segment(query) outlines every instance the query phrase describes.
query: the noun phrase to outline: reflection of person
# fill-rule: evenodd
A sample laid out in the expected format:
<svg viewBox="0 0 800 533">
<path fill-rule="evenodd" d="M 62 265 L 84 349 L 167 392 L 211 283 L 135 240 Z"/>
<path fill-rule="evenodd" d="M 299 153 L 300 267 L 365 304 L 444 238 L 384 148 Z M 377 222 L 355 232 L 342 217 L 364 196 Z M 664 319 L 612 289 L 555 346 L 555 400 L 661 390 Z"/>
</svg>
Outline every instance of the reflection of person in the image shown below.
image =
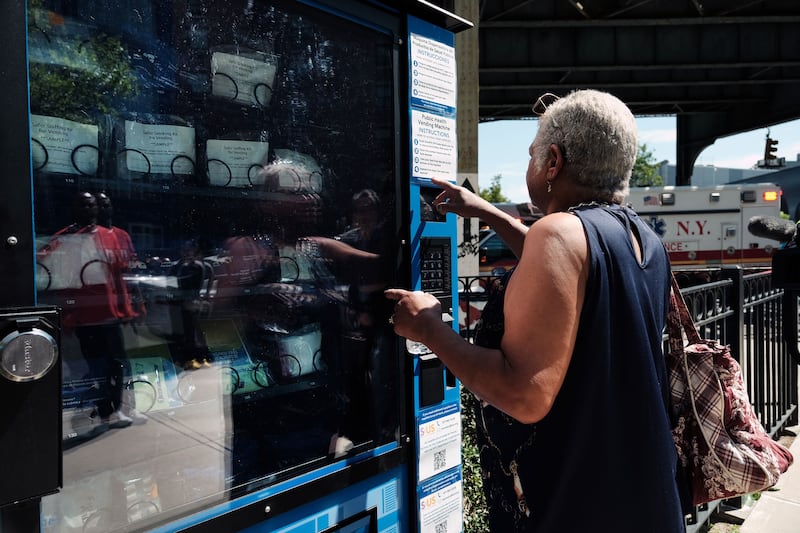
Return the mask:
<svg viewBox="0 0 800 533">
<path fill-rule="evenodd" d="M 175 360 L 176 364 L 187 370 L 196 370 L 205 366 L 210 368 L 212 358 L 204 334 L 200 325 L 200 317 L 206 310 L 207 302 L 203 300 L 201 292 L 208 289 L 204 285 L 210 281 L 211 267 L 203 261 L 197 240 L 191 239 L 184 243 L 181 252 L 181 258 L 173 268 L 173 274 L 177 277 L 178 297 L 175 302 L 179 307 L 179 312 L 176 317 L 175 331 L 179 338 Z"/>
<path fill-rule="evenodd" d="M 76 215 L 74 223 L 59 231 L 37 254 L 37 261 L 51 272 L 50 288 L 54 292 L 42 294 L 45 300 L 49 297 L 62 304 L 63 314 L 62 324 L 67 333 L 73 330 L 89 367 L 89 377 L 96 379 L 102 395 L 96 402 L 96 408 L 101 420 L 113 427 L 123 427 L 135 422 L 143 422 L 147 419 L 133 410 L 123 409 L 122 394 L 122 361 L 126 358 L 122 326 L 137 316 L 131 305 L 122 275 L 128 269 L 128 258 L 133 249 L 129 242 L 123 246 L 114 231 L 97 225 L 98 213 L 97 197 L 88 192 L 80 192 L 76 199 Z"/>
<path fill-rule="evenodd" d="M 347 231 L 339 236 L 338 240 L 345 242 L 359 249 L 373 250 L 377 249 L 380 237 L 379 228 L 382 221 L 380 199 L 376 192 L 371 189 L 364 189 L 354 194 L 351 200 L 352 216 L 352 227 Z"/>
<path fill-rule="evenodd" d="M 389 266 L 390 252 L 385 247 L 391 243 L 384 231 L 385 224 L 378 195 L 372 189 L 365 189 L 354 194 L 351 201 L 352 213 L 352 228 L 334 239 L 350 248 L 337 247 L 332 242 L 328 252 L 346 268 L 352 283 L 350 290 L 351 302 L 358 313 L 357 323 L 363 327 L 373 327 L 376 312 L 383 307 L 383 299 L 381 294 L 389 278 Z"/>
<path fill-rule="evenodd" d="M 238 234 L 236 231 L 232 236 L 226 238 L 222 246 L 225 261 L 222 265 L 217 296 L 217 306 L 221 300 L 234 302 L 244 294 L 249 293 L 251 288 L 262 283 L 272 283 L 279 282 L 281 278 L 280 260 L 277 249 L 269 236 L 258 234 L 254 236 Z"/>
<path fill-rule="evenodd" d="M 388 255 L 384 249 L 388 243 L 384 230 L 380 201 L 376 192 L 370 189 L 364 189 L 354 194 L 351 200 L 352 216 L 351 226 L 343 233 L 335 238 L 311 237 L 321 255 L 331 260 L 338 277 L 343 278 L 352 283 L 354 289 L 371 293 L 377 290 L 383 290 L 383 285 L 376 289 L 373 284 L 385 284 L 387 277 Z"/>
<path fill-rule="evenodd" d="M 141 318 L 145 315 L 145 309 L 141 299 L 133 300 L 124 276 L 129 272 L 131 264 L 138 258 L 129 233 L 118 226 L 113 225 L 113 205 L 110 197 L 104 191 L 95 194 L 98 209 L 97 216 L 97 234 L 108 263 L 108 285 L 112 288 L 113 301 L 110 305 L 115 309 L 115 313 L 121 325 L 127 323 L 134 319 Z M 135 408 L 135 397 L 131 391 L 123 390 L 119 409 L 119 413 L 131 419 L 133 423 L 143 423 L 148 419 Z M 125 356 L 123 345 L 120 360 L 113 360 L 112 364 L 118 366 L 122 365 L 121 358 Z"/>
<path fill-rule="evenodd" d="M 364 189 L 354 194 L 351 200 L 352 216 L 350 229 L 335 238 L 314 237 L 310 239 L 316 245 L 321 256 L 329 260 L 338 278 L 349 283 L 348 310 L 343 328 L 343 342 L 346 347 L 341 365 L 343 393 L 349 400 L 349 409 L 339 430 L 341 434 L 353 439 L 385 436 L 395 430 L 391 418 L 393 387 L 389 362 L 378 357 L 393 336 L 386 320 L 386 302 L 382 294 L 389 280 L 390 252 L 387 247 L 393 241 L 387 237 L 381 202 L 376 192 L 370 189 Z"/>
<path fill-rule="evenodd" d="M 98 207 L 97 223 L 103 246 L 109 261 L 111 280 L 113 284 L 116 297 L 117 314 L 122 321 L 137 317 L 145 312 L 144 308 L 140 305 L 135 309 L 127 284 L 124 279 L 124 275 L 129 271 L 131 263 L 137 260 L 137 256 L 130 235 L 120 227 L 114 226 L 112 222 L 113 212 L 113 206 L 110 198 L 104 191 L 95 195 Z"/>
<path fill-rule="evenodd" d="M 272 234 L 277 241 L 293 242 L 297 238 L 317 231 L 322 215 L 322 199 L 318 193 L 302 186 L 309 169 L 301 164 L 287 161 L 276 160 L 265 166 L 259 171 L 259 180 L 263 182 L 262 189 L 270 198 L 261 214 L 263 218 L 262 223 L 266 226 L 273 225 L 280 229 L 280 235 Z"/>
<path fill-rule="evenodd" d="M 521 259 L 487 304 L 475 344 L 469 344 L 441 320 L 441 308 L 434 296 L 397 289 L 387 291 L 387 297 L 396 301 L 393 321 L 397 334 L 426 344 L 481 401 L 477 409 L 478 437 L 492 532 L 594 531 L 598 524 L 613 524 L 614 532 L 676 532 L 685 530 L 676 476 L 676 457 L 668 409 L 668 382 L 661 348 L 669 295 L 669 264 L 662 242 L 634 212 L 621 205 L 637 152 L 635 119 L 625 105 L 613 96 L 595 91 L 577 91 L 559 100 L 553 98 L 541 116 L 538 132 L 530 147 L 530 160 L 526 176 L 532 201 L 546 213 L 529 230 L 472 193 L 440 179 L 433 182 L 444 189 L 435 201 L 437 210 L 488 220 Z M 575 502 L 580 501 L 580 513 L 575 513 Z"/>
</svg>

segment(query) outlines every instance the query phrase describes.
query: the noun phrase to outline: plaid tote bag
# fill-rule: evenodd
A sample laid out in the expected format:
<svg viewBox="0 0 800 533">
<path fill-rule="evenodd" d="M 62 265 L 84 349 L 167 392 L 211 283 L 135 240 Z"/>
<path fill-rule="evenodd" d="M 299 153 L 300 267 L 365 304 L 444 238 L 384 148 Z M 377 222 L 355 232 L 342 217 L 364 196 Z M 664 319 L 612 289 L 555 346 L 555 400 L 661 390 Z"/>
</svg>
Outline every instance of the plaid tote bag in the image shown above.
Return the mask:
<svg viewBox="0 0 800 533">
<path fill-rule="evenodd" d="M 793 458 L 789 450 L 773 440 L 756 417 L 748 397 L 738 362 L 731 356 L 729 348 L 713 340 L 702 340 L 691 318 L 677 283 L 673 275 L 667 326 L 669 349 L 666 357 L 669 374 L 674 439 L 679 459 L 678 466 L 689 490 L 691 504 L 696 505 L 715 500 L 733 497 L 763 490 L 773 486 L 792 463 Z M 685 346 L 683 333 L 689 342 Z"/>
</svg>

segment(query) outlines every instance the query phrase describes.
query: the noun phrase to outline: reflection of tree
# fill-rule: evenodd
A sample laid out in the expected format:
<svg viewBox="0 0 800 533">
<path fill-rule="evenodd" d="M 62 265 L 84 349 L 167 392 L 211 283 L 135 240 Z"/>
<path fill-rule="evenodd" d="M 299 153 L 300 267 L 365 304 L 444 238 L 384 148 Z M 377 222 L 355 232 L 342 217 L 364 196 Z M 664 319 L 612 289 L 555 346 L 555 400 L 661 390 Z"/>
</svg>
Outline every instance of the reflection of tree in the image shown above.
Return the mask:
<svg viewBox="0 0 800 533">
<path fill-rule="evenodd" d="M 65 35 L 65 29 L 68 25 L 63 16 L 41 8 L 42 0 L 30 0 L 28 18 L 31 42 L 36 38 L 46 48 L 47 62 L 37 62 L 32 60 L 29 66 L 32 105 L 37 113 L 73 119 L 85 118 L 85 110 L 96 109 L 104 114 L 110 111 L 112 99 L 134 95 L 137 91 L 136 80 L 128 60 L 128 52 L 120 39 L 101 33 L 75 31 L 74 35 Z"/>
</svg>

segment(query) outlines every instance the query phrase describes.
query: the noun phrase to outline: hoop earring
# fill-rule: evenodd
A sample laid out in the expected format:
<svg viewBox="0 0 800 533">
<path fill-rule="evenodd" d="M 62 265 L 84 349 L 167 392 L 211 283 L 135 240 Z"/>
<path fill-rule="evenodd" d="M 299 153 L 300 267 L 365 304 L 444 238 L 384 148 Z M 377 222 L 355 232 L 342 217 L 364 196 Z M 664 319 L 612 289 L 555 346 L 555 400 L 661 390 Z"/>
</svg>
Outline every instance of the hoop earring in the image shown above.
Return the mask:
<svg viewBox="0 0 800 533">
<path fill-rule="evenodd" d="M 551 193 L 552 191 L 552 180 L 548 180 L 546 181 L 547 185 L 547 193 Z"/>
</svg>

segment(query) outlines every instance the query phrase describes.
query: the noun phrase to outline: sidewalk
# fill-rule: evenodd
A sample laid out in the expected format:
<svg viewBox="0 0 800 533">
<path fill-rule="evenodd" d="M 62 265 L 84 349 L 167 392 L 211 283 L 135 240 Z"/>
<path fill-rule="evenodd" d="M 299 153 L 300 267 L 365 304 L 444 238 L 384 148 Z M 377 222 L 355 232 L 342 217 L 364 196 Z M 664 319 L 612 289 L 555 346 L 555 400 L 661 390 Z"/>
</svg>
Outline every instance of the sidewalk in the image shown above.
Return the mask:
<svg viewBox="0 0 800 533">
<path fill-rule="evenodd" d="M 800 436 L 794 438 L 790 448 L 794 458 L 794 463 L 781 477 L 779 481 L 772 490 L 763 492 L 746 517 L 739 533 L 798 533 L 800 529 Z M 788 429 L 797 434 L 799 426 L 794 426 Z"/>
</svg>

